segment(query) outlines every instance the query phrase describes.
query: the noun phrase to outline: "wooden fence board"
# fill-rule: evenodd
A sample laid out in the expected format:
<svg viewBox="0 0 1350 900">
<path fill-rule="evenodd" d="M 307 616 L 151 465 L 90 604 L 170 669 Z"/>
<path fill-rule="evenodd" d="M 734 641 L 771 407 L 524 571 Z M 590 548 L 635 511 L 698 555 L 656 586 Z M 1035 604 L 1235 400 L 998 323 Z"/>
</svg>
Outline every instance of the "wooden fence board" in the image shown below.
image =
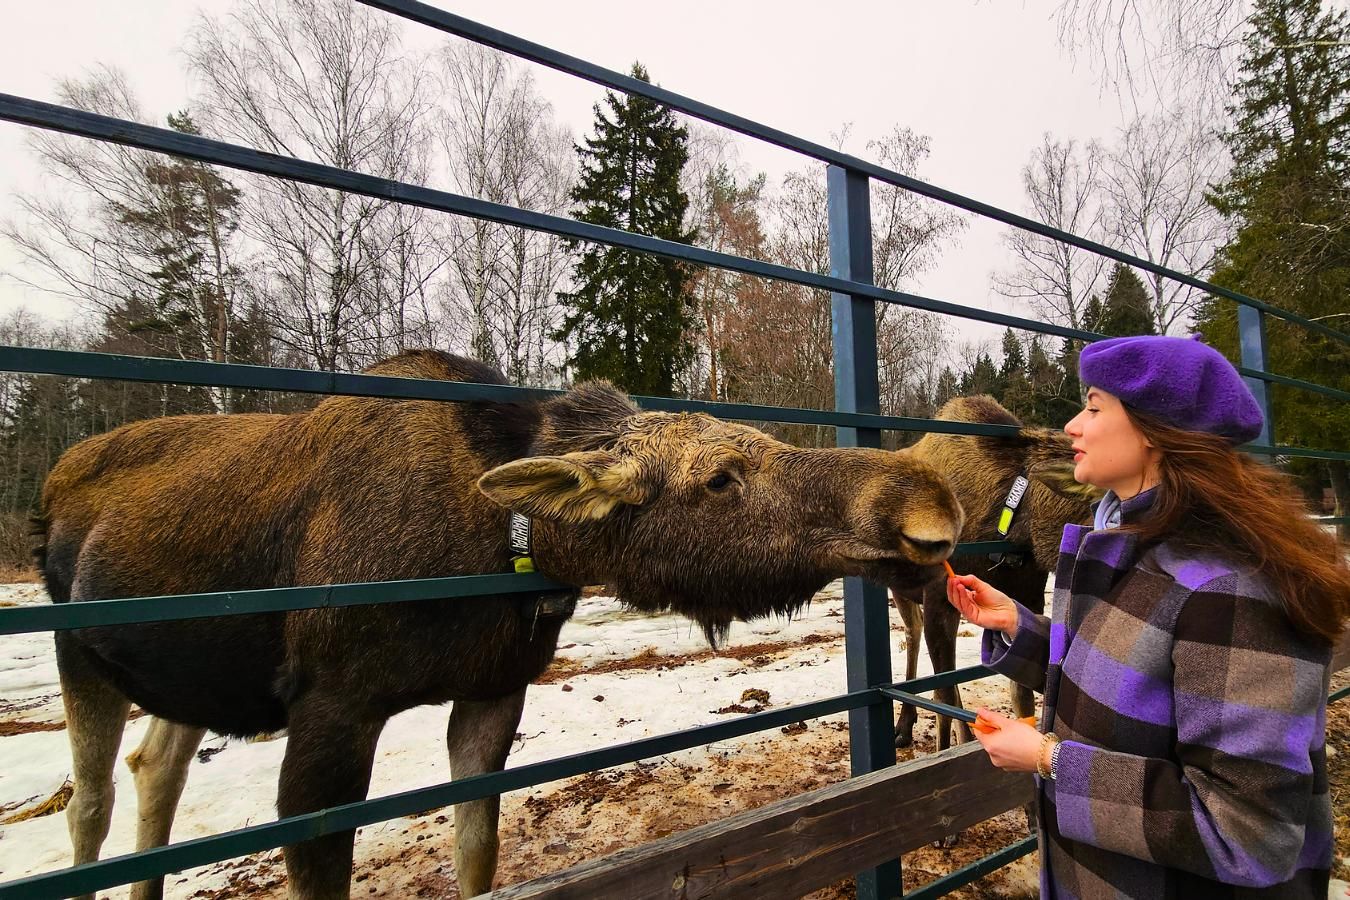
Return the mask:
<svg viewBox="0 0 1350 900">
<path fill-rule="evenodd" d="M 815 890 L 1033 800 L 1031 775 L 1013 775 L 994 768 L 980 746 L 973 742 L 938 755 L 932 755 L 748 811 L 490 894 L 491 900 L 646 900 L 719 900 L 794 897 Z"/>
</svg>

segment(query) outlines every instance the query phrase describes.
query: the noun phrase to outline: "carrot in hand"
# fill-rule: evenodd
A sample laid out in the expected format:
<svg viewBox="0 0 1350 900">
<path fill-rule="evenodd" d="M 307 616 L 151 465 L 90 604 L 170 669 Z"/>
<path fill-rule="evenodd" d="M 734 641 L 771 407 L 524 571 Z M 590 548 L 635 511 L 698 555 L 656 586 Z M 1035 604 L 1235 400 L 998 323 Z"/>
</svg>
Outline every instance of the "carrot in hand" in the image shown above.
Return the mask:
<svg viewBox="0 0 1350 900">
<path fill-rule="evenodd" d="M 983 719 L 977 718 L 975 722 L 971 723 L 971 727 L 976 730 L 987 734 L 995 731 L 1000 730 L 998 726 L 989 721 Z M 1016 720 L 1026 724 L 1035 727 L 1037 723 L 1036 716 L 1029 716 Z"/>
<path fill-rule="evenodd" d="M 944 559 L 943 564 L 945 568 L 949 578 L 957 578 L 956 574 L 949 561 Z"/>
</svg>

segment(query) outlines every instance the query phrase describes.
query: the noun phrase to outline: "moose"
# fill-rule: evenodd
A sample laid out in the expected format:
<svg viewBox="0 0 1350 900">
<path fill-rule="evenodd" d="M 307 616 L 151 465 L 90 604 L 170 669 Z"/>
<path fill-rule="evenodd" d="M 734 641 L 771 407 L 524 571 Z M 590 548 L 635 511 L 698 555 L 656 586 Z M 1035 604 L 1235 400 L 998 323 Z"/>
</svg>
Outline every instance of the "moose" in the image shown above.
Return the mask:
<svg viewBox="0 0 1350 900">
<path fill-rule="evenodd" d="M 642 411 L 606 382 L 587 382 L 547 399 L 518 402 L 449 402 L 334 396 L 303 413 L 167 417 L 133 423 L 76 444 L 57 462 L 44 487 L 36 554 L 53 602 L 511 572 L 516 555 L 507 532 L 520 521 L 530 522 L 530 556 L 537 571 L 571 587 L 565 596 L 520 594 L 302 610 L 59 631 L 56 650 L 76 783 L 67 814 L 76 864 L 96 859 L 111 822 L 114 759 L 131 702 L 156 718 L 131 758 L 139 809 L 138 849 L 166 843 L 191 759 L 206 730 L 235 737 L 288 729 L 276 803 L 283 818 L 359 800 L 367 793 L 378 738 L 388 717 L 413 706 L 453 702 L 446 733 L 451 778 L 502 770 L 522 710 L 526 686 L 547 668 L 582 585 L 604 584 L 637 611 L 677 611 L 698 623 L 715 644 L 735 621 L 793 612 L 833 578 L 852 575 L 914 591 L 938 577 L 962 530 L 963 511 L 942 476 L 921 458 L 868 449 L 798 449 L 752 428 L 702 415 Z M 354 834 L 346 830 L 284 849 L 291 898 L 348 898 Z M 499 798 L 460 803 L 454 811 L 456 876 L 465 897 L 490 891 L 497 864 Z M 381 361 L 365 371 L 384 376 L 505 384 L 501 373 L 481 363 L 435 350 L 415 350 Z M 163 896 L 160 878 L 133 887 L 137 899 Z"/>
<path fill-rule="evenodd" d="M 997 558 L 964 556 L 955 567 L 961 572 L 978 575 L 1032 611 L 1043 612 L 1046 581 L 1055 568 L 1064 524 L 1090 521 L 1090 504 L 1099 494 L 1094 488 L 1074 482 L 1071 442 L 1060 430 L 1025 426 L 990 395 L 952 398 L 938 411 L 936 418 L 949 421 L 1017 426 L 1019 434 L 1003 437 L 929 433 L 911 447 L 901 451 L 934 467 L 946 477 L 966 513 L 961 542 L 1006 540 L 1031 547 L 1031 555 L 997 554 Z M 906 679 L 916 677 L 920 637 L 926 642 L 934 673 L 955 669 L 959 613 L 946 601 L 943 585 L 892 588 L 892 600 L 906 627 Z M 902 707 L 895 726 L 895 746 L 910 747 L 918 711 L 908 704 Z M 1013 485 L 1020 475 L 1027 480 L 1004 539 L 997 528 Z M 1017 717 L 1034 714 L 1034 697 L 1030 689 L 1010 682 Z M 945 751 L 950 745 L 950 718 L 938 716 L 937 748 Z M 940 701 L 960 708 L 959 688 L 952 686 L 934 691 Z M 959 723 L 958 742 L 972 739 L 968 724 Z"/>
</svg>

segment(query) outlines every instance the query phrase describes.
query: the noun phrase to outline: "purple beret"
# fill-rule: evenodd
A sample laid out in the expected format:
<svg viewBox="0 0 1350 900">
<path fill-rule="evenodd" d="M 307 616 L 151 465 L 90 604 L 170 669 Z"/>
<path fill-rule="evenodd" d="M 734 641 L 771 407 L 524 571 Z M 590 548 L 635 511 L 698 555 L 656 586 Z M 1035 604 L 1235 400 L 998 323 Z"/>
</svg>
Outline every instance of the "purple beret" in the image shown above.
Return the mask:
<svg viewBox="0 0 1350 900">
<path fill-rule="evenodd" d="M 1159 336 L 1137 336 L 1114 338 L 1092 343 L 1082 350 L 1079 362 L 1080 379 L 1084 386 L 1094 386 L 1109 392 L 1134 409 L 1150 414 L 1177 428 L 1221 435 L 1237 445 L 1257 438 L 1263 425 L 1262 411 L 1234 366 L 1217 350 L 1201 342 L 1198 334 L 1190 338 Z"/>
</svg>

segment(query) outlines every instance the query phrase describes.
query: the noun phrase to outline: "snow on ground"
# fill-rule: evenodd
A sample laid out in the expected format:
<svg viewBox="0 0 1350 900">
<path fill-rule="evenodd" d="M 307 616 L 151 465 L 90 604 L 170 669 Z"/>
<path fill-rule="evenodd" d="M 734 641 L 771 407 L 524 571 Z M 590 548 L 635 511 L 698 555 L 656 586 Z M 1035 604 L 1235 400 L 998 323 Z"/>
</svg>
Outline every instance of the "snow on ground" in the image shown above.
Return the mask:
<svg viewBox="0 0 1350 900">
<path fill-rule="evenodd" d="M 562 633 L 557 662 L 529 692 L 509 766 L 515 766 L 728 719 L 741 713 L 716 711 L 738 704 L 747 688 L 768 691 L 770 709 L 845 693 L 842 598 L 836 583 L 797 618 L 735 625 L 724 650 L 710 654 L 700 630 L 679 616 L 648 617 L 626 611 L 610 597 L 584 598 Z M 706 804 L 686 818 L 690 824 L 843 778 L 847 771 L 844 713 L 781 734 L 776 731 L 663 757 L 656 765 L 626 767 L 616 773 L 542 786 L 506 796 L 503 809 L 503 861 L 499 883 L 522 880 L 625 845 L 624 827 L 634 825 L 633 843 L 685 826 L 669 815 L 671 806 Z M 0 636 L 0 820 L 49 797 L 71 773 L 50 634 Z M 286 739 L 255 743 L 209 736 L 192 768 L 174 829 L 174 840 L 191 839 L 276 819 L 273 794 Z M 453 895 L 452 828 L 447 810 L 362 828 L 358 837 L 355 894 Z M 381 737 L 370 797 L 443 782 L 449 776 L 443 746 L 448 707 L 421 707 L 392 718 Z M 278 852 L 169 876 L 168 897 L 284 896 Z M 64 815 L 50 815 L 0 827 L 0 881 L 69 866 L 70 853 Z M 104 858 L 132 851 L 136 807 L 131 775 L 120 757 L 115 777 L 119 794 Z M 991 678 L 966 690 L 967 706 L 982 702 L 1007 708 L 1004 682 Z M 46 602 L 39 585 L 0 586 L 0 605 Z M 637 827 L 653 812 L 626 808 L 621 794 L 639 795 L 650 784 L 657 825 Z M 978 637 L 965 627 L 958 642 L 958 666 L 978 663 Z M 148 727 L 148 716 L 128 723 L 119 757 L 133 751 Z M 611 835 L 598 842 L 592 832 L 600 802 L 608 802 Z M 893 614 L 893 672 L 903 676 L 902 634 Z M 697 802 L 669 798 L 687 782 L 691 798 L 707 782 Z M 567 813 L 568 797 L 580 798 L 580 807 Z M 558 857 L 545 866 L 537 865 L 541 854 Z M 751 797 L 732 800 L 743 785 Z M 125 897 L 123 888 L 100 896 Z M 921 653 L 921 675 L 931 671 Z"/>
</svg>

